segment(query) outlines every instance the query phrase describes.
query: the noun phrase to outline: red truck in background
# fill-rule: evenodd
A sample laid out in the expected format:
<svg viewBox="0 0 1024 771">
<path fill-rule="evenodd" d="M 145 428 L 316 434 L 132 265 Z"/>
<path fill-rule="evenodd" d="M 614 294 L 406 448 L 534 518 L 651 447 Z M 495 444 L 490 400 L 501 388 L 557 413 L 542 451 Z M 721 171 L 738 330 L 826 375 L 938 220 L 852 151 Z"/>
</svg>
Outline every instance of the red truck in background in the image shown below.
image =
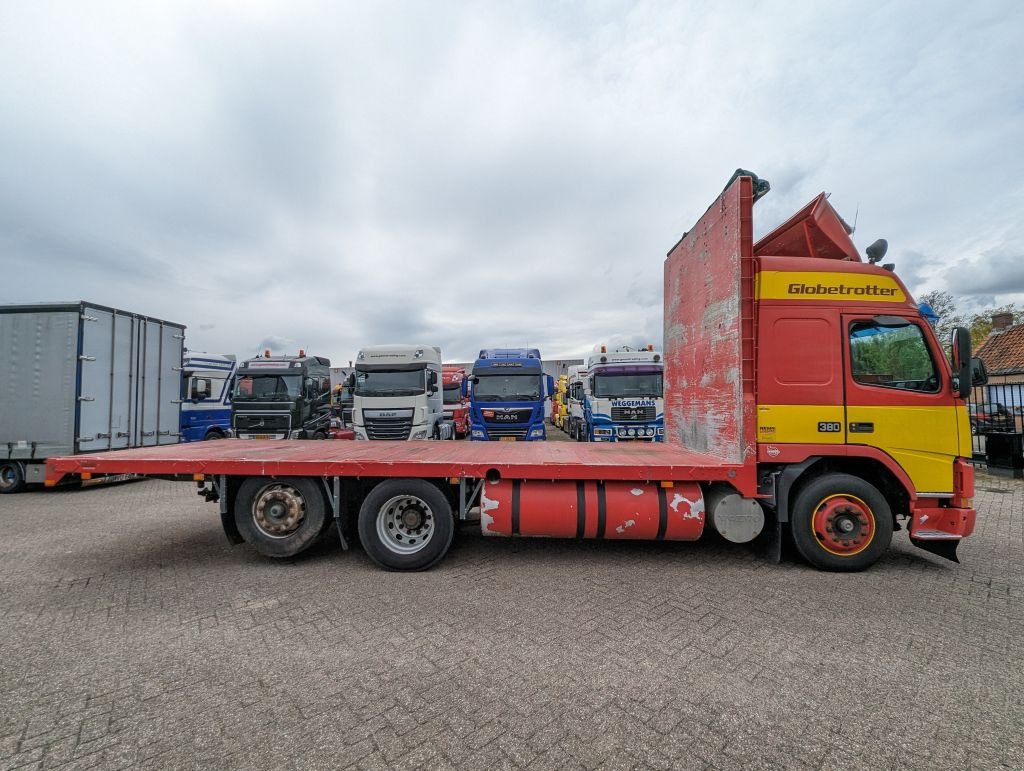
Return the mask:
<svg viewBox="0 0 1024 771">
<path fill-rule="evenodd" d="M 445 419 L 453 421 L 455 428 L 455 438 L 463 438 L 468 435 L 470 428 L 470 402 L 463 384 L 466 380 L 467 374 L 464 368 L 445 364 L 442 368 L 443 402 Z"/>
</svg>

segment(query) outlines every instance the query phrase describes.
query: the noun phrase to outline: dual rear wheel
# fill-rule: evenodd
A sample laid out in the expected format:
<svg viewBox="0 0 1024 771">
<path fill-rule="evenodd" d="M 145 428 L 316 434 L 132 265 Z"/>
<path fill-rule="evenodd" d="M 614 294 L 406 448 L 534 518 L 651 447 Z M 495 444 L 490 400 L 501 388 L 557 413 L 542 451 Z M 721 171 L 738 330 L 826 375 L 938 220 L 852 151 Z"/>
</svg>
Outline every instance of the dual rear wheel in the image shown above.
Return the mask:
<svg viewBox="0 0 1024 771">
<path fill-rule="evenodd" d="M 372 561 L 388 570 L 424 570 L 435 565 L 447 552 L 454 537 L 454 520 L 451 504 L 435 485 L 419 479 L 395 479 L 381 482 L 367 495 L 360 508 L 358 516 L 358 533 L 365 551 Z M 234 507 L 235 523 L 242 537 L 263 555 L 276 558 L 292 557 L 310 547 L 329 526 L 326 500 L 316 480 L 299 477 L 259 478 L 244 479 L 237 493 Z"/>
</svg>

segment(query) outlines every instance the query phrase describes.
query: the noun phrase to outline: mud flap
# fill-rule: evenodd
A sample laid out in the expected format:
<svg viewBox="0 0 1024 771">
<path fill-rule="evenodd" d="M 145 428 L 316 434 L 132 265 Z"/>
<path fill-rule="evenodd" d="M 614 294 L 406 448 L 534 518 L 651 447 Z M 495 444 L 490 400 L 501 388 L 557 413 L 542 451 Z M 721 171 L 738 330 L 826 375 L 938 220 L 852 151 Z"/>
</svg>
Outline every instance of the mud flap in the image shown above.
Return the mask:
<svg viewBox="0 0 1024 771">
<path fill-rule="evenodd" d="M 778 513 L 766 508 L 765 526 L 761 533 L 752 543 L 756 554 L 761 557 L 768 560 L 774 564 L 781 564 L 783 560 L 791 558 L 789 523 L 779 521 Z"/>
<path fill-rule="evenodd" d="M 911 538 L 911 542 L 917 547 L 943 558 L 959 564 L 959 560 L 956 553 L 960 540 L 956 539 L 921 540 Z"/>
</svg>

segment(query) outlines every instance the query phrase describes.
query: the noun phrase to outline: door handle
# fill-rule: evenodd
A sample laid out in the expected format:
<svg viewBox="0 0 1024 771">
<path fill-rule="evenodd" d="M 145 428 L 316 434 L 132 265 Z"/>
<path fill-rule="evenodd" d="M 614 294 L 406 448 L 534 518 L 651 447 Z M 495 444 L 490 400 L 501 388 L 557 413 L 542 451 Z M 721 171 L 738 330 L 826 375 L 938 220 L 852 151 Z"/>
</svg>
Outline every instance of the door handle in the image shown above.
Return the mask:
<svg viewBox="0 0 1024 771">
<path fill-rule="evenodd" d="M 851 422 L 848 427 L 850 433 L 873 433 L 874 429 L 874 424 L 871 422 Z"/>
</svg>

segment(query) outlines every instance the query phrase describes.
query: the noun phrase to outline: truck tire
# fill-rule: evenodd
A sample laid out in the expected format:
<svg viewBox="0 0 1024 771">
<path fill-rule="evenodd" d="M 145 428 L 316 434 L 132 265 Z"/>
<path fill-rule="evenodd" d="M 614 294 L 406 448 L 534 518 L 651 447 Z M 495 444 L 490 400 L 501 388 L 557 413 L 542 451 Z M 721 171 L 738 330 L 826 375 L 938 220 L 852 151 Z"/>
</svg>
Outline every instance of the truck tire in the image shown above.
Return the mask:
<svg viewBox="0 0 1024 771">
<path fill-rule="evenodd" d="M 266 557 L 285 558 L 295 556 L 310 546 L 323 531 L 326 518 L 326 508 L 322 493 L 314 480 L 298 477 L 250 477 L 243 481 L 237 493 L 234 509 L 235 523 L 244 540 Z"/>
<path fill-rule="evenodd" d="M 204 438 L 205 441 L 215 440 L 219 440 L 224 438 L 223 434 L 219 429 L 215 429 L 208 432 Z"/>
<path fill-rule="evenodd" d="M 22 492 L 26 487 L 24 468 L 19 461 L 11 460 L 0 461 L 0 494 L 16 493 Z"/>
<path fill-rule="evenodd" d="M 451 507 L 442 493 L 432 483 L 417 479 L 392 479 L 379 483 L 363 501 L 358 517 L 358 531 L 363 548 L 374 563 L 387 570 L 406 571 L 426 570 L 442 559 L 451 545 L 455 528 Z"/>
<path fill-rule="evenodd" d="M 796 548 L 808 563 L 822 570 L 848 572 L 864 570 L 874 564 L 887 550 L 891 542 L 893 531 L 893 517 L 888 503 L 879 490 L 865 480 L 848 474 L 830 473 L 812 480 L 797 494 L 792 511 L 792 530 Z"/>
</svg>

